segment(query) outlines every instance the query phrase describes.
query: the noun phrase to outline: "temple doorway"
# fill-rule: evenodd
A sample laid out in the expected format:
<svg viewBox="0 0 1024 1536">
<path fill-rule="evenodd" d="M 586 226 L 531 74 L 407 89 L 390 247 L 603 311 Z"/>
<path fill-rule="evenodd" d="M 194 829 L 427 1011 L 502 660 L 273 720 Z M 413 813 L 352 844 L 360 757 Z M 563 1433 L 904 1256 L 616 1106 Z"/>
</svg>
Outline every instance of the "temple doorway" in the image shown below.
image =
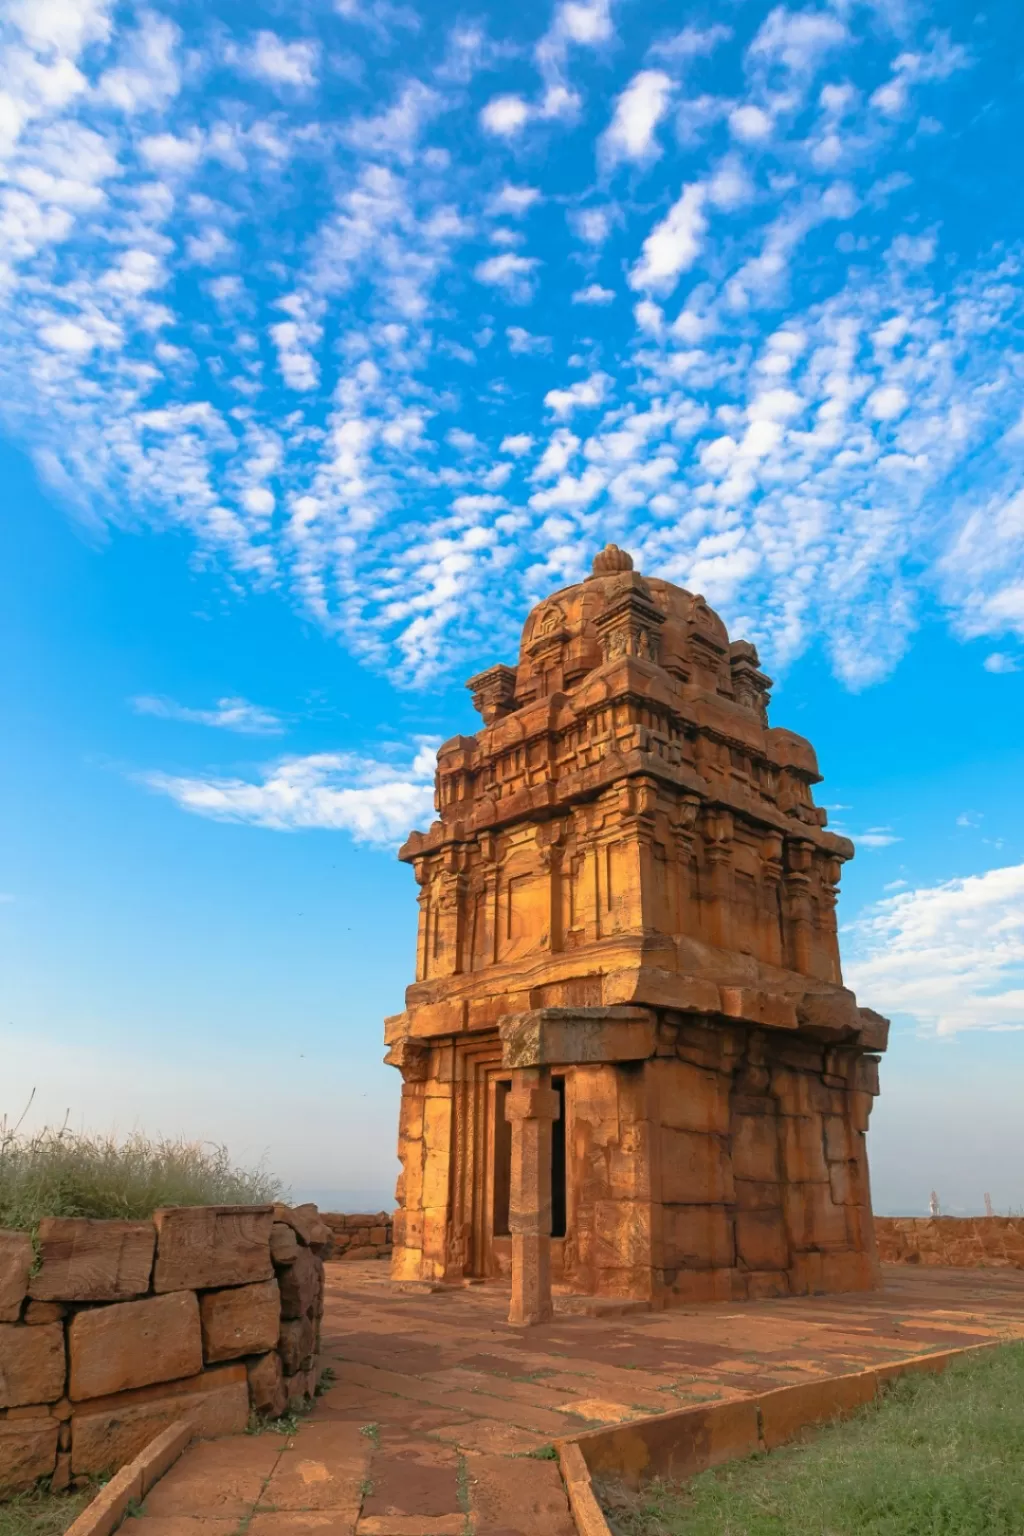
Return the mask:
<svg viewBox="0 0 1024 1536">
<path fill-rule="evenodd" d="M 505 1116 L 506 1099 L 512 1087 L 512 1079 L 494 1074 L 488 1099 L 489 1121 L 488 1147 L 490 1168 L 488 1183 L 490 1191 L 486 1274 L 509 1274 L 511 1270 L 511 1237 L 509 1224 L 512 1151 L 512 1126 Z M 567 1224 L 566 1132 L 566 1080 L 564 1076 L 552 1076 L 551 1085 L 560 1099 L 558 1114 L 552 1126 L 551 1185 L 552 1239 L 565 1239 Z M 553 1261 L 558 1269 L 561 1246 L 559 1241 L 553 1251 Z"/>
</svg>

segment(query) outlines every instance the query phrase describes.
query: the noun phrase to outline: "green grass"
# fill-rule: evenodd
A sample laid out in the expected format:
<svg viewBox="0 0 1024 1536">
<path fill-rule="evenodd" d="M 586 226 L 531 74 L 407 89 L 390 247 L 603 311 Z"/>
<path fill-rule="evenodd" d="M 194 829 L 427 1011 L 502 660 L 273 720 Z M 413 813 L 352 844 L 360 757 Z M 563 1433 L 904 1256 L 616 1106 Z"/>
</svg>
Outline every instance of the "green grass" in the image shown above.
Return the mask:
<svg viewBox="0 0 1024 1536">
<path fill-rule="evenodd" d="M 43 1484 L 30 1492 L 12 1496 L 8 1501 L 0 1503 L 0 1536 L 61 1536 L 96 1494 L 98 1484 L 73 1493 L 52 1495 Z"/>
<path fill-rule="evenodd" d="M 617 1536 L 1020 1536 L 1024 1529 L 1024 1343 L 1016 1343 L 958 1362 L 939 1376 L 907 1376 L 894 1383 L 883 1399 L 844 1423 L 823 1428 L 812 1440 L 706 1472 L 686 1484 L 652 1483 L 635 1496 L 619 1488 L 596 1488 Z"/>
<path fill-rule="evenodd" d="M 282 1197 L 281 1183 L 261 1167 L 249 1171 L 234 1167 L 225 1146 L 180 1140 L 153 1140 L 136 1131 L 121 1141 L 111 1135 L 86 1135 L 60 1126 L 26 1134 L 3 1118 L 0 1122 L 0 1228 L 34 1230 L 42 1217 L 80 1216 L 98 1218 L 144 1219 L 160 1206 L 263 1203 Z"/>
</svg>

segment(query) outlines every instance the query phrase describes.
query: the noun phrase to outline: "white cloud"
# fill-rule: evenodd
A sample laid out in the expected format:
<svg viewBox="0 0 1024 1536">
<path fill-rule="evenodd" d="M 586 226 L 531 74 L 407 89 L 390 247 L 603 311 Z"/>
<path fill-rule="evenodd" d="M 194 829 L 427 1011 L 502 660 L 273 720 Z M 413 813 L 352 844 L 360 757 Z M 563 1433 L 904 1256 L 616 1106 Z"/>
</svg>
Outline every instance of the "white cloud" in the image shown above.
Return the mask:
<svg viewBox="0 0 1024 1536">
<path fill-rule="evenodd" d="M 168 171 L 193 169 L 203 152 L 203 138 L 195 129 L 189 135 L 182 137 L 166 132 L 148 136 L 140 140 L 139 149 L 140 155 L 146 163 L 156 169 Z"/>
<path fill-rule="evenodd" d="M 879 849 L 891 846 L 902 840 L 899 836 L 895 835 L 889 827 L 873 827 L 862 833 L 855 835 L 855 842 L 859 845 L 871 849 Z"/>
<path fill-rule="evenodd" d="M 654 137 L 656 127 L 666 113 L 673 88 L 673 80 L 664 71 L 647 69 L 636 74 L 618 98 L 612 120 L 599 141 L 598 152 L 600 160 L 610 169 L 624 160 L 639 162 L 657 157 L 660 153 Z"/>
<path fill-rule="evenodd" d="M 905 391 L 898 385 L 892 384 L 883 386 L 872 392 L 867 401 L 867 413 L 878 421 L 889 421 L 901 416 L 906 409 L 908 401 Z"/>
<path fill-rule="evenodd" d="M 534 438 L 529 433 L 519 433 L 504 437 L 501 442 L 499 452 L 509 453 L 518 458 L 523 456 L 530 451 L 534 443 Z"/>
<path fill-rule="evenodd" d="M 477 281 L 483 284 L 499 288 L 514 302 L 527 302 L 532 295 L 534 274 L 539 262 L 537 258 L 526 257 L 510 252 L 506 252 L 482 261 L 474 268 L 474 275 Z"/>
<path fill-rule="evenodd" d="M 356 841 L 393 846 L 417 825 L 433 819 L 434 744 L 424 742 L 411 760 L 402 764 L 344 752 L 285 757 L 270 765 L 258 781 L 226 777 L 184 777 L 152 772 L 143 778 L 147 786 L 172 798 L 182 809 L 207 818 L 282 831 L 318 829 L 348 831 Z"/>
<path fill-rule="evenodd" d="M 707 190 L 701 183 L 694 183 L 686 186 L 666 216 L 645 239 L 641 256 L 629 272 L 629 284 L 635 290 L 665 294 L 673 290 L 681 274 L 692 266 L 698 256 L 708 225 L 703 210 Z"/>
<path fill-rule="evenodd" d="M 557 416 L 564 419 L 571 415 L 576 408 L 592 409 L 602 404 L 606 397 L 611 380 L 607 374 L 597 372 L 565 389 L 551 389 L 544 396 L 544 405 Z"/>
<path fill-rule="evenodd" d="M 302 90 L 308 89 L 316 83 L 319 48 L 316 42 L 309 40 L 286 41 L 272 31 L 260 30 L 247 49 L 237 51 L 233 58 L 244 72 L 273 86 L 284 86 Z"/>
<path fill-rule="evenodd" d="M 480 114 L 481 124 L 488 133 L 500 137 L 512 137 L 522 131 L 530 116 L 530 108 L 523 98 L 514 94 L 505 94 L 494 98 L 483 108 Z"/>
<path fill-rule="evenodd" d="M 616 296 L 613 290 L 603 287 L 599 283 L 593 282 L 578 290 L 574 291 L 571 297 L 571 303 L 577 304 L 603 306 L 613 302 Z"/>
<path fill-rule="evenodd" d="M 606 241 L 611 231 L 613 220 L 613 210 L 607 206 L 595 208 L 575 210 L 569 214 L 569 222 L 575 236 L 589 245 L 600 246 Z"/>
<path fill-rule="evenodd" d="M 72 321 L 64 320 L 45 325 L 40 329 L 40 335 L 45 344 L 56 351 L 82 356 L 91 352 L 95 344 L 95 338 L 82 326 Z"/>
<path fill-rule="evenodd" d="M 772 117 L 764 110 L 756 105 L 748 103 L 735 108 L 728 115 L 729 128 L 734 138 L 743 143 L 756 144 L 766 141 L 771 135 L 774 125 Z"/>
<path fill-rule="evenodd" d="M 239 697 L 226 697 L 219 699 L 213 709 L 190 708 L 164 696 L 143 695 L 135 697 L 130 701 L 136 713 L 165 719 L 198 724 L 245 734 L 260 735 L 280 735 L 285 729 L 283 721 L 273 712 Z"/>
<path fill-rule="evenodd" d="M 729 40 L 733 35 L 731 27 L 721 24 L 714 24 L 706 28 L 691 26 L 684 27 L 679 33 L 655 42 L 649 49 L 649 57 L 681 62 L 709 55 L 721 43 Z"/>
<path fill-rule="evenodd" d="M 532 355 L 550 352 L 551 348 L 551 338 L 533 334 L 521 327 L 515 326 L 506 327 L 506 335 L 510 352 L 514 355 Z"/>
<path fill-rule="evenodd" d="M 541 194 L 538 188 L 524 185 L 518 185 L 506 182 L 488 201 L 487 210 L 490 215 L 500 217 L 509 216 L 516 217 L 524 214 L 541 200 Z"/>
<path fill-rule="evenodd" d="M 985 658 L 983 665 L 988 672 L 995 674 L 1007 674 L 1020 670 L 1020 664 L 1017 658 L 1002 652 L 994 652 Z"/>
<path fill-rule="evenodd" d="M 773 9 L 761 26 L 747 52 L 747 62 L 758 66 L 780 64 L 796 75 L 811 74 L 818 68 L 826 54 L 852 40 L 846 28 L 838 18 L 825 12 L 793 12 L 780 5 Z"/>
<path fill-rule="evenodd" d="M 945 1037 L 967 1029 L 1024 1029 L 1024 864 L 908 891 L 881 901 L 854 925 L 854 957 L 845 966 L 847 979 L 865 1003 L 883 1012 L 910 1015 L 923 1029 Z"/>
</svg>

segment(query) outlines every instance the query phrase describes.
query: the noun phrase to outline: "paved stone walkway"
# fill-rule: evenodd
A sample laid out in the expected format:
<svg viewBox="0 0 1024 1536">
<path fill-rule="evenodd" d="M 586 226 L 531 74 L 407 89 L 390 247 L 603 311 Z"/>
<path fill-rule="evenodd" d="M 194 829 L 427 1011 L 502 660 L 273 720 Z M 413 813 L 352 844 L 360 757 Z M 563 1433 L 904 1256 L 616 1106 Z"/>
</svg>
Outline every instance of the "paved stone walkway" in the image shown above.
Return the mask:
<svg viewBox="0 0 1024 1536">
<path fill-rule="evenodd" d="M 506 1326 L 508 1292 L 488 1284 L 417 1296 L 392 1292 L 383 1263 L 329 1264 L 323 1360 L 337 1376 L 294 1438 L 268 1433 L 194 1445 L 152 1491 L 129 1536 L 469 1536 L 574 1536 L 556 1462 L 544 1455 L 552 1440 L 583 1429 L 715 1398 L 732 1397 L 1002 1335 L 1024 1337 L 1024 1272 L 887 1269 L 883 1289 L 875 1294 L 755 1302 L 603 1318 L 563 1314 L 550 1324 L 520 1332 Z"/>
</svg>

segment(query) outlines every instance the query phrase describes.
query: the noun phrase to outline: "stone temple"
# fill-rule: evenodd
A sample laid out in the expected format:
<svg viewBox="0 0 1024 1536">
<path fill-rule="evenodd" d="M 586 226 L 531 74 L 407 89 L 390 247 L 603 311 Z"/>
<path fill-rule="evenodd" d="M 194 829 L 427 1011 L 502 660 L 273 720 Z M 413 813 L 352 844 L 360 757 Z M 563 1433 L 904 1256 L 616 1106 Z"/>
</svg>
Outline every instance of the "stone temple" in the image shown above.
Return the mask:
<svg viewBox="0 0 1024 1536">
<path fill-rule="evenodd" d="M 557 1293 L 659 1305 L 872 1288 L 877 1274 L 865 1138 L 889 1024 L 842 986 L 835 909 L 841 866 L 854 852 L 812 800 L 818 762 L 806 739 L 768 723 L 769 686 L 752 643 L 733 641 L 702 597 L 634 570 L 631 556 L 611 545 L 595 557 L 591 576 L 537 604 L 525 622 L 517 667 L 495 665 L 469 681 L 484 728 L 449 740 L 438 751 L 435 821 L 400 850 L 420 886 L 417 966 L 404 1013 L 387 1021 L 388 1060 L 403 1074 L 393 1279 L 430 1284 L 512 1275 L 511 1322 L 543 1322 Z"/>
</svg>

